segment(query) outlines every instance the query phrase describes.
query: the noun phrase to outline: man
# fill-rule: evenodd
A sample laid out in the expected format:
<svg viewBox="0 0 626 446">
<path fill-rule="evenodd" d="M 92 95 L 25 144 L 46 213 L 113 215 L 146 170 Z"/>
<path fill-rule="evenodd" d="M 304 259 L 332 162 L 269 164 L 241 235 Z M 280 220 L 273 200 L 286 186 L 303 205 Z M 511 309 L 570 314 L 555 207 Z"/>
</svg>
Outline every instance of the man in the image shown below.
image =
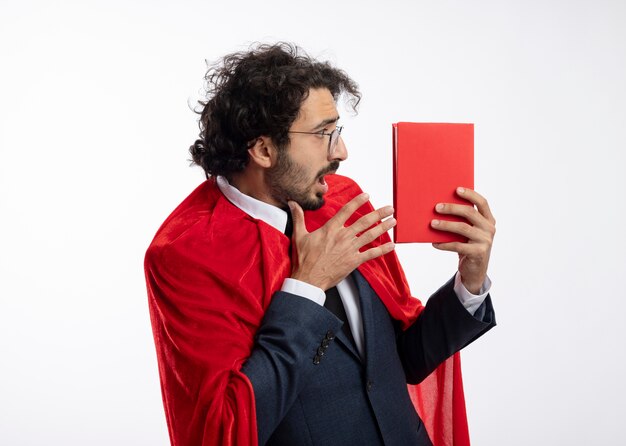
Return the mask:
<svg viewBox="0 0 626 446">
<path fill-rule="evenodd" d="M 392 445 L 469 444 L 457 355 L 450 356 L 495 325 L 486 276 L 495 223 L 485 200 L 473 190 L 457 191 L 478 208 L 444 203 L 437 207 L 440 213 L 464 216 L 469 224 L 433 220 L 435 228 L 465 235 L 470 241 L 435 245 L 459 254 L 459 272 L 430 298 L 425 308 L 412 297 L 387 233 L 395 224 L 389 205 L 375 210 L 355 182 L 334 173 L 347 156 L 335 102 L 342 92 L 350 97 L 355 108 L 361 98 L 357 86 L 344 72 L 314 60 L 289 44 L 261 45 L 249 51 L 229 55 L 207 73 L 209 99 L 202 103 L 200 139 L 190 148 L 195 163 L 203 167 L 208 177 L 163 223 L 146 254 L 146 277 L 165 408 L 172 445 Z M 422 382 L 416 403 L 425 424 L 416 412 L 406 385 Z"/>
</svg>

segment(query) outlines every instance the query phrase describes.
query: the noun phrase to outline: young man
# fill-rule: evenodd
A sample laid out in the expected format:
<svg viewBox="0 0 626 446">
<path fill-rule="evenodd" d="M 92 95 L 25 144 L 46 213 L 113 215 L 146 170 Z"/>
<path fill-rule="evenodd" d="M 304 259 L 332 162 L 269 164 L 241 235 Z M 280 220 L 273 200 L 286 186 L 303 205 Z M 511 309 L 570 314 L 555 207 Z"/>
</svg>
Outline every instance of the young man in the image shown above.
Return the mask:
<svg viewBox="0 0 626 446">
<path fill-rule="evenodd" d="M 361 97 L 357 86 L 344 72 L 308 57 L 293 45 L 261 45 L 249 51 L 229 55 L 207 73 L 209 99 L 202 104 L 200 139 L 190 148 L 194 161 L 204 168 L 208 178 L 163 223 L 147 252 L 145 265 L 151 315 L 168 426 L 173 445 L 418 445 L 469 444 L 457 352 L 496 324 L 486 276 L 495 223 L 486 201 L 473 190 L 458 191 L 478 208 L 441 203 L 439 213 L 464 216 L 470 224 L 432 221 L 436 228 L 465 235 L 470 241 L 435 246 L 459 253 L 459 271 L 429 299 L 425 307 L 412 297 L 387 233 L 395 224 L 390 206 L 374 210 L 365 195 L 352 180 L 333 173 L 347 157 L 335 101 L 344 92 L 356 107 Z M 419 417 L 406 385 L 421 383 L 416 401 Z"/>
</svg>

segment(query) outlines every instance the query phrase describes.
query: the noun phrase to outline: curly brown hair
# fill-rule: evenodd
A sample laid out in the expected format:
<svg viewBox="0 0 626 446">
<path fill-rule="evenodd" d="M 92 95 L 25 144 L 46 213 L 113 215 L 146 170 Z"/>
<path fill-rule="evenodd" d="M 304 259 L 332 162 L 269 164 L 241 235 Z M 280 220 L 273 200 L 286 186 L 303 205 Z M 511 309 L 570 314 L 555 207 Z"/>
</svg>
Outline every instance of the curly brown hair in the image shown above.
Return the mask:
<svg viewBox="0 0 626 446">
<path fill-rule="evenodd" d="M 232 174 L 242 171 L 248 163 L 249 157 L 247 151 L 253 141 L 261 135 L 270 137 L 279 150 L 284 150 L 290 142 L 288 130 L 298 115 L 300 107 L 312 88 L 327 88 L 336 100 L 344 92 L 352 109 L 356 113 L 361 96 L 358 86 L 345 72 L 333 67 L 327 62 L 319 62 L 309 56 L 299 47 L 290 43 L 281 42 L 274 44 L 256 44 L 248 51 L 232 53 L 210 66 L 205 76 L 207 101 L 200 101 L 199 138 L 189 149 L 193 162 L 203 168 L 207 177 L 221 175 L 230 178 Z"/>
</svg>

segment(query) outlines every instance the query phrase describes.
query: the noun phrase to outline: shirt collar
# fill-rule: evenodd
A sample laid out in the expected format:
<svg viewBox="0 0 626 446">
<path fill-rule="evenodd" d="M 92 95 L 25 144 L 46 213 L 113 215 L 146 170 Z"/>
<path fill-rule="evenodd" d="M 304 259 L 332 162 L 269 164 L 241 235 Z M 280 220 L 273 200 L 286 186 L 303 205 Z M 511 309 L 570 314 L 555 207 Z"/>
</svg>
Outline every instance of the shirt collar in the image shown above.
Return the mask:
<svg viewBox="0 0 626 446">
<path fill-rule="evenodd" d="M 220 190 L 231 203 L 252 217 L 263 221 L 284 234 L 287 222 L 287 212 L 275 206 L 256 199 L 239 191 L 237 188 L 229 184 L 228 180 L 222 176 L 217 176 L 217 185 Z"/>
</svg>

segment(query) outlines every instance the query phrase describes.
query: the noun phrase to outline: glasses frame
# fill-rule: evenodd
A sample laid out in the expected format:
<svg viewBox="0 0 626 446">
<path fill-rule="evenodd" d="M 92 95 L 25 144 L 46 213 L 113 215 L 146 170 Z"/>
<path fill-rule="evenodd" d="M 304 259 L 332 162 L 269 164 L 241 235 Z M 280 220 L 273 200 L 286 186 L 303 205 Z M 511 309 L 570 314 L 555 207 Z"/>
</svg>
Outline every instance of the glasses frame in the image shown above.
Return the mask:
<svg viewBox="0 0 626 446">
<path fill-rule="evenodd" d="M 328 147 L 327 151 L 329 156 L 333 155 L 338 144 L 340 136 L 344 126 L 337 126 L 332 132 L 328 133 L 323 130 L 315 132 L 293 131 L 288 131 L 288 133 L 302 134 L 306 134 L 322 136 L 329 136 L 329 140 Z"/>
</svg>

